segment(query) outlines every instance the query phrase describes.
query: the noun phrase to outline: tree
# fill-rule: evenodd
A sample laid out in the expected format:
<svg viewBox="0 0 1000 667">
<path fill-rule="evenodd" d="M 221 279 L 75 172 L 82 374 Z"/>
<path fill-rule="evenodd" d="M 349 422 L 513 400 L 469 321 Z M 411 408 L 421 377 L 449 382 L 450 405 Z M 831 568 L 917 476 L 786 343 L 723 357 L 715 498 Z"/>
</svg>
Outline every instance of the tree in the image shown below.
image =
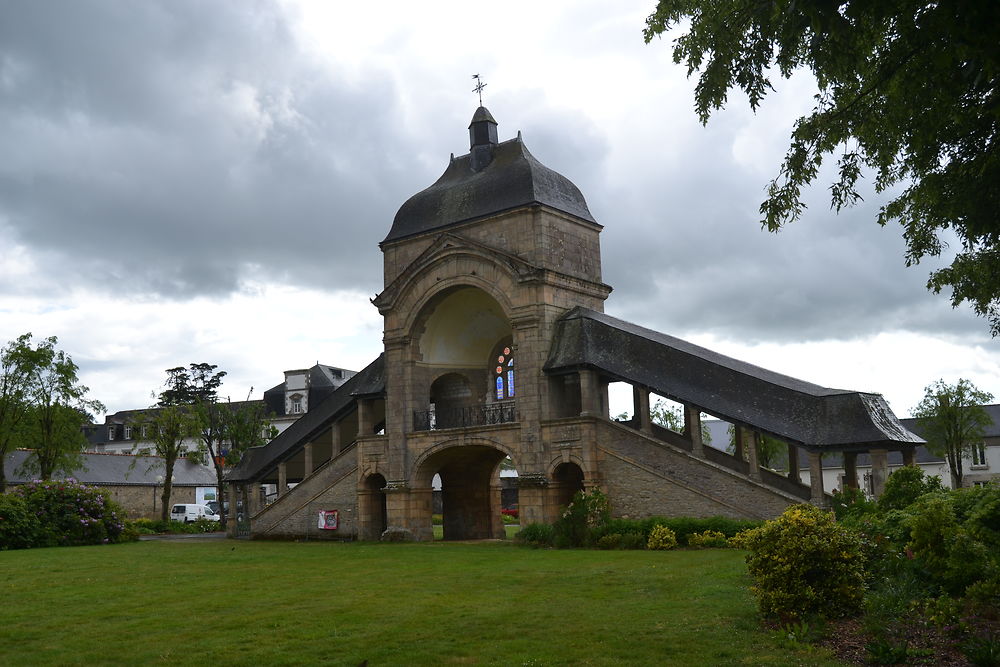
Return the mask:
<svg viewBox="0 0 1000 667">
<path fill-rule="evenodd" d="M 163 488 L 161 494 L 161 520 L 167 521 L 169 517 L 170 501 L 172 490 L 173 472 L 177 461 L 186 451 L 185 440 L 196 436 L 198 428 L 197 420 L 192 414 L 189 406 L 175 405 L 161 405 L 141 415 L 139 425 L 152 445 L 154 453 L 163 459 L 164 473 Z"/>
<path fill-rule="evenodd" d="M 6 456 L 16 445 L 23 428 L 22 424 L 30 406 L 30 385 L 33 371 L 38 359 L 38 354 L 31 346 L 31 333 L 26 333 L 11 341 L 0 350 L 0 493 L 6 492 L 6 478 L 4 463 Z"/>
<path fill-rule="evenodd" d="M 164 481 L 162 495 L 161 517 L 165 522 L 168 517 L 174 467 L 178 458 L 187 452 L 186 439 L 199 438 L 203 444 L 205 436 L 215 443 L 218 436 L 216 426 L 207 424 L 202 420 L 213 411 L 200 409 L 206 404 L 215 402 L 217 390 L 226 372 L 213 373 L 215 365 L 191 363 L 190 370 L 183 367 L 177 367 L 166 370 L 167 376 L 163 390 L 159 395 L 157 405 L 143 416 L 143 422 L 140 426 L 147 432 L 156 454 L 164 459 Z M 201 452 L 197 450 L 191 454 L 198 459 Z"/>
<path fill-rule="evenodd" d="M 928 450 L 937 455 L 945 456 L 950 468 L 953 488 L 960 488 L 964 477 L 963 460 L 977 446 L 982 442 L 986 427 L 992 424 L 992 420 L 982 406 L 992 400 L 993 395 L 979 389 L 968 380 L 961 379 L 954 385 L 948 385 L 941 379 L 925 387 L 925 396 L 913 411 L 913 416 L 917 418 L 922 437 L 926 440 Z"/>
<path fill-rule="evenodd" d="M 825 156 L 837 153 L 838 176 L 830 186 L 832 207 L 839 211 L 861 199 L 857 186 L 866 169 L 874 172 L 876 192 L 901 184 L 903 191 L 880 210 L 877 221 L 881 225 L 897 219 L 903 227 L 908 267 L 939 254 L 948 246 L 941 233 L 950 228 L 962 246 L 949 266 L 931 273 L 927 285 L 935 294 L 949 287 L 953 307 L 968 300 L 978 315 L 987 317 L 992 335 L 1000 334 L 1000 81 L 1000 3 L 971 0 L 943 3 L 897 0 L 881 2 L 798 0 L 660 0 L 643 33 L 646 42 L 689 19 L 689 27 L 673 44 L 673 61 L 687 65 L 689 75 L 700 70 L 694 105 L 702 122 L 725 104 L 729 90 L 737 86 L 746 93 L 754 111 L 771 88 L 774 74 L 787 78 L 801 67 L 813 71 L 819 88 L 813 112 L 796 120 L 787 155 L 760 208 L 763 225 L 772 232 L 803 214 L 802 188 L 814 181 Z"/>
<path fill-rule="evenodd" d="M 49 480 L 54 472 L 77 469 L 82 463 L 81 452 L 87 444 L 81 427 L 94 419 L 89 411 L 99 412 L 105 409 L 99 401 L 86 398 L 89 388 L 79 383 L 78 367 L 64 351 L 56 349 L 57 337 L 50 337 L 40 342 L 35 351 L 35 363 L 31 372 L 30 405 L 24 425 L 24 442 L 32 451 L 25 463 L 25 470 L 38 473 L 41 480 Z"/>
</svg>

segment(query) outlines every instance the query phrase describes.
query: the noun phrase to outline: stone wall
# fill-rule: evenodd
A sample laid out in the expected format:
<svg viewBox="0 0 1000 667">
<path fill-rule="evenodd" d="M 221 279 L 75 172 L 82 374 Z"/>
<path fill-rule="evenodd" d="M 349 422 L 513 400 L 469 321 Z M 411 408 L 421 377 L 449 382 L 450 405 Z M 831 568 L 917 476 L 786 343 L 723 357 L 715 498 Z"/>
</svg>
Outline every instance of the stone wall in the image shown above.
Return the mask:
<svg viewBox="0 0 1000 667">
<path fill-rule="evenodd" d="M 161 514 L 161 501 L 162 487 L 157 487 L 133 485 L 92 485 L 110 491 L 113 500 L 121 505 L 126 510 L 128 519 L 148 518 L 153 519 L 159 519 Z M 169 504 L 184 503 L 194 503 L 196 499 L 196 487 L 181 486 L 173 485 Z"/>
<path fill-rule="evenodd" d="M 751 480 L 747 477 L 717 465 L 624 426 L 597 420 L 597 446 L 602 485 L 608 494 L 614 515 L 619 517 L 674 516 L 724 516 L 734 518 L 764 519 L 778 516 L 789 506 L 803 501 L 795 497 Z"/>
<path fill-rule="evenodd" d="M 273 503 L 251 518 L 252 534 L 256 538 L 355 539 L 358 531 L 357 520 L 357 495 L 358 489 L 356 448 L 350 448 L 319 469 Z M 338 530 L 323 530 L 318 528 L 318 514 L 320 510 L 339 510 L 340 524 Z"/>
</svg>

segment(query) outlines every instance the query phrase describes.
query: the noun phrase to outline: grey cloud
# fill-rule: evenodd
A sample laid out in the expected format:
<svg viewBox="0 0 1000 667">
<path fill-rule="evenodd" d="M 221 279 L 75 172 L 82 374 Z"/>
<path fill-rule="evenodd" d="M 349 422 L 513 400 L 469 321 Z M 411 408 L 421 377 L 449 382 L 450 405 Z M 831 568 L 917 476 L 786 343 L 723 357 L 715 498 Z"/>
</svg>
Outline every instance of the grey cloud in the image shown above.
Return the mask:
<svg viewBox="0 0 1000 667">
<path fill-rule="evenodd" d="M 112 3 L 26 4 L 0 22 L 0 55 L 5 71 L 0 117 L 0 144 L 12 147 L 13 159 L 0 169 L 0 216 L 17 238 L 62 272 L 66 281 L 114 290 L 177 297 L 230 292 L 248 275 L 377 291 L 378 271 L 377 243 L 389 227 L 402 183 L 409 179 L 407 165 L 384 157 L 410 153 L 400 148 L 413 140 L 399 133 L 390 80 L 374 77 L 363 87 L 348 85 L 318 71 L 301 57 L 277 11 L 265 2 L 253 5 L 165 2 L 134 5 Z"/>
</svg>

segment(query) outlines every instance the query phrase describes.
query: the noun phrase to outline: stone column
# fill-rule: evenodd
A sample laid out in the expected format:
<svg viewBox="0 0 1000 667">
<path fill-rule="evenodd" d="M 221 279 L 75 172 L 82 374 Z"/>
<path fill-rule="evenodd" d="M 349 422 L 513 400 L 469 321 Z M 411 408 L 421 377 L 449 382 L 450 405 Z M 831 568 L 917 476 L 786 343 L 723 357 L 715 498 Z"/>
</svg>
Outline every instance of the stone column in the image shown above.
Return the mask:
<svg viewBox="0 0 1000 667">
<path fill-rule="evenodd" d="M 549 481 L 544 473 L 521 473 L 517 479 L 518 492 L 519 522 L 522 527 L 531 523 L 550 523 L 559 518 L 554 515 L 554 508 L 549 508 L 552 503 L 546 502 L 549 488 Z"/>
<path fill-rule="evenodd" d="M 822 454 L 819 452 L 810 451 L 808 455 L 809 457 L 811 496 L 811 503 L 819 507 L 826 507 L 826 501 L 822 468 Z"/>
<path fill-rule="evenodd" d="M 740 461 L 744 461 L 744 438 L 743 436 L 744 428 L 738 425 L 734 425 L 734 456 Z"/>
<path fill-rule="evenodd" d="M 880 497 L 884 490 L 886 480 L 888 476 L 888 450 L 884 449 L 875 449 L 870 451 L 872 466 L 871 470 L 872 490 L 873 496 L 876 498 Z"/>
<path fill-rule="evenodd" d="M 759 466 L 759 458 L 758 443 L 761 435 L 755 431 L 743 430 L 743 434 L 745 441 L 749 467 L 748 472 L 749 477 L 754 480 L 759 481 L 761 478 Z"/>
<path fill-rule="evenodd" d="M 589 369 L 582 369 L 579 371 L 580 381 L 581 403 L 581 416 L 599 416 L 601 412 L 600 401 L 600 393 L 599 380 L 597 372 Z"/>
<path fill-rule="evenodd" d="M 313 454 L 313 447 L 312 443 L 308 443 L 303 446 L 304 458 L 304 477 L 311 475 L 314 469 Z"/>
<path fill-rule="evenodd" d="M 857 452 L 843 452 L 845 473 L 844 476 L 844 488 L 859 489 L 857 475 L 856 461 L 857 457 Z"/>
<path fill-rule="evenodd" d="M 335 458 L 341 451 L 341 430 L 339 422 L 334 422 L 331 427 L 331 459 Z"/>
<path fill-rule="evenodd" d="M 910 448 L 906 448 L 901 451 L 903 459 L 903 464 L 906 466 L 915 466 L 915 448 L 911 447 Z"/>
<path fill-rule="evenodd" d="M 365 437 L 372 434 L 374 425 L 372 421 L 373 408 L 371 399 L 357 399 L 358 430 L 357 438 Z"/>
<path fill-rule="evenodd" d="M 633 399 L 634 411 L 640 430 L 648 434 L 652 434 L 650 410 L 649 390 L 640 387 L 633 386 Z"/>
<path fill-rule="evenodd" d="M 698 457 L 704 457 L 704 453 L 702 435 L 702 423 L 699 409 L 696 406 L 684 405 L 684 417 L 685 421 L 684 434 L 692 443 L 692 454 Z"/>
<path fill-rule="evenodd" d="M 277 468 L 278 474 L 277 497 L 280 498 L 288 491 L 287 482 L 287 467 L 285 462 L 279 463 Z"/>
<path fill-rule="evenodd" d="M 800 465 L 799 456 L 799 450 L 797 446 L 789 442 L 787 446 L 788 470 L 788 478 L 796 482 L 801 483 Z"/>
</svg>

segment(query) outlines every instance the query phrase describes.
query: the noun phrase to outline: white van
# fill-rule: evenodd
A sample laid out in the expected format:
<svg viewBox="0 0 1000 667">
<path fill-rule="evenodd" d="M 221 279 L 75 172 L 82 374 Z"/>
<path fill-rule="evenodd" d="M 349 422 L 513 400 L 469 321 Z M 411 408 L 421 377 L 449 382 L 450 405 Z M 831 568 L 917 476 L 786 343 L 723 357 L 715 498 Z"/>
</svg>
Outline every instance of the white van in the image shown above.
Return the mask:
<svg viewBox="0 0 1000 667">
<path fill-rule="evenodd" d="M 171 520 L 187 523 L 195 521 L 202 518 L 212 521 L 219 521 L 219 517 L 211 509 L 204 505 L 196 504 L 176 504 L 171 507 L 170 516 Z"/>
</svg>

